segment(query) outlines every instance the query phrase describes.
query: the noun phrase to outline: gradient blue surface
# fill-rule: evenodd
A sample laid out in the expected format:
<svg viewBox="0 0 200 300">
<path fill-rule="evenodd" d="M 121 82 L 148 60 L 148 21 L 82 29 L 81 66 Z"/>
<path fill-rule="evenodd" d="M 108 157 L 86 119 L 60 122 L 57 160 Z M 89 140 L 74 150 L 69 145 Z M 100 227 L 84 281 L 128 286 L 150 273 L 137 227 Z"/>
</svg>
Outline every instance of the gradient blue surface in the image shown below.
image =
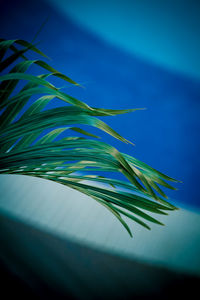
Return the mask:
<svg viewBox="0 0 200 300">
<path fill-rule="evenodd" d="M 200 79 L 200 41 L 199 36 L 200 20 L 199 16 L 200 12 L 200 2 L 197 0 L 169 0 L 165 1 L 155 0 L 72 0 L 45 0 L 53 5 L 62 14 L 66 13 L 71 16 L 74 21 L 90 31 L 101 36 L 105 40 L 142 58 L 147 59 L 152 62 L 188 75 Z"/>
<path fill-rule="evenodd" d="M 122 151 L 128 153 L 171 176 L 184 181 L 179 186 L 179 192 L 169 192 L 167 193 L 182 205 L 187 204 L 198 207 L 200 204 L 198 187 L 200 162 L 199 155 L 199 134 L 200 126 L 199 122 L 200 102 L 200 81 L 172 71 L 147 61 L 114 46 L 86 29 L 81 27 L 68 17 L 57 13 L 48 3 L 41 1 L 8 1 L 2 2 L 1 31 L 1 36 L 8 39 L 20 38 L 31 40 L 34 34 L 47 16 L 49 16 L 48 22 L 38 38 L 41 42 L 40 47 L 45 53 L 53 59 L 52 65 L 56 68 L 84 85 L 84 89 L 70 87 L 69 91 L 72 95 L 86 101 L 92 106 L 110 108 L 125 108 L 146 107 L 147 110 L 107 119 L 108 123 L 121 134 L 135 143 L 135 147 L 125 145 L 103 134 L 104 139 Z"/>
</svg>

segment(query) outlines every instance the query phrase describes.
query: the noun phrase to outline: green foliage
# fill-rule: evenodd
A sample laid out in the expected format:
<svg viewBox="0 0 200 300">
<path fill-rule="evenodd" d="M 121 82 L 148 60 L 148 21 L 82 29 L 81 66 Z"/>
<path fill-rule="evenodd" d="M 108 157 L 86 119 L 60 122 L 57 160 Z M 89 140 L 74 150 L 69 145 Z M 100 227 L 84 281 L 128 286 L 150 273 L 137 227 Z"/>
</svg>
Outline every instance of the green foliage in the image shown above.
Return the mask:
<svg viewBox="0 0 200 300">
<path fill-rule="evenodd" d="M 123 215 L 138 223 L 146 228 L 150 229 L 149 225 L 143 222 L 140 218 L 158 224 L 162 224 L 146 212 L 165 215 L 167 211 L 177 208 L 163 198 L 168 198 L 158 185 L 174 189 L 167 181 L 176 182 L 176 180 L 165 175 L 133 157 L 120 152 L 110 145 L 98 140 L 99 137 L 82 129 L 78 125 L 88 125 L 99 129 L 125 143 L 129 142 L 96 116 L 111 116 L 131 112 L 135 109 L 118 110 L 95 108 L 63 92 L 48 81 L 49 76 L 55 76 L 70 84 L 80 86 L 76 82 L 53 68 L 42 60 L 28 60 L 25 55 L 29 51 L 35 52 L 39 56 L 47 57 L 33 45 L 23 40 L 6 40 L 0 39 L 0 69 L 2 73 L 0 77 L 0 139 L 1 148 L 0 153 L 1 162 L 0 173 L 9 174 L 20 174 L 38 177 L 54 181 L 79 191 L 91 197 L 103 205 L 113 213 L 132 236 L 130 229 L 122 217 Z M 26 72 L 33 63 L 49 73 L 36 76 Z M 43 110 L 49 102 L 56 98 L 68 104 L 57 108 Z M 110 177 L 113 172 L 119 172 L 123 174 L 125 180 L 118 180 Z M 38 96 L 25 111 L 24 107 L 33 95 Z M 70 136 L 70 130 L 85 136 Z M 108 177 L 99 176 L 99 171 L 108 172 Z M 18 82 L 26 82 L 22 89 L 18 88 Z M 67 136 L 63 138 L 58 138 L 63 131 Z M 44 134 L 44 130 L 48 130 L 48 134 Z M 23 109 L 23 114 L 19 115 Z"/>
</svg>

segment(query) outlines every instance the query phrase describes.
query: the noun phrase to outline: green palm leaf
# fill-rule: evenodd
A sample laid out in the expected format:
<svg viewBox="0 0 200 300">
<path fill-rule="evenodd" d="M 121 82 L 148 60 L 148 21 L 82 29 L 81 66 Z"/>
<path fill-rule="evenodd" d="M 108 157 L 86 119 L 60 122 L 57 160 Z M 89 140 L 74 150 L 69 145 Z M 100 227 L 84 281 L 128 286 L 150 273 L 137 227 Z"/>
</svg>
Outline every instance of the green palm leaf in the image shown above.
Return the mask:
<svg viewBox="0 0 200 300">
<path fill-rule="evenodd" d="M 36 46 L 22 40 L 7 40 L 0 39 L 0 70 L 4 72 L 0 77 L 0 154 L 1 162 L 0 173 L 9 174 L 18 174 L 43 178 L 65 185 L 89 196 L 104 206 L 118 219 L 132 237 L 131 231 L 122 216 L 129 218 L 148 229 L 150 228 L 146 221 L 164 225 L 150 214 L 168 214 L 165 212 L 177 209 L 174 205 L 165 200 L 166 196 L 160 186 L 171 189 L 176 189 L 166 181 L 176 182 L 178 181 L 160 172 L 131 156 L 120 152 L 112 146 L 99 140 L 99 137 L 80 127 L 84 125 L 95 127 L 121 141 L 127 143 L 131 143 L 97 117 L 110 116 L 131 112 L 138 109 L 130 109 L 116 110 L 91 107 L 84 102 L 72 97 L 50 83 L 49 78 L 55 76 L 68 83 L 79 86 L 76 82 L 58 71 L 42 60 L 29 60 L 24 54 L 33 51 L 37 54 L 46 57 Z M 33 63 L 49 73 L 36 76 L 27 72 Z M 45 107 L 55 98 L 65 102 L 65 106 L 49 109 Z M 112 172 L 122 173 L 124 180 L 112 178 Z M 100 176 L 99 172 L 108 172 L 106 177 Z M 72 131 L 78 133 L 76 137 L 69 135 Z M 23 108 L 31 101 L 27 110 Z M 25 81 L 25 86 L 21 86 Z"/>
</svg>

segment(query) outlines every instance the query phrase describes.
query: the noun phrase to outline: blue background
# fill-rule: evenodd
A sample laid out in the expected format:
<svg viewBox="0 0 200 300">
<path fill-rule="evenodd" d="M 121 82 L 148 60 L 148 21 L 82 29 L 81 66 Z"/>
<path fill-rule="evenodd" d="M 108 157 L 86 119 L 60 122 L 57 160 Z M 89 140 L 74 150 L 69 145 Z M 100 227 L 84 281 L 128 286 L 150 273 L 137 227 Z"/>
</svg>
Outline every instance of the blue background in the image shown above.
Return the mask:
<svg viewBox="0 0 200 300">
<path fill-rule="evenodd" d="M 66 91 L 81 100 L 85 101 L 92 106 L 108 108 L 129 108 L 146 107 L 147 110 L 105 119 L 107 123 L 122 135 L 135 143 L 135 147 L 121 143 L 105 134 L 101 136 L 121 151 L 128 153 L 157 169 L 184 182 L 178 186 L 180 191 L 167 193 L 182 205 L 188 204 L 192 206 L 199 206 L 199 189 L 198 191 L 200 162 L 199 155 L 199 132 L 200 126 L 199 122 L 200 102 L 200 79 L 196 76 L 175 70 L 171 67 L 159 63 L 129 51 L 127 47 L 122 47 L 95 33 L 95 30 L 90 30 L 79 23 L 70 15 L 62 14 L 45 1 L 2 1 L 0 25 L 2 37 L 8 39 L 20 38 L 30 41 L 44 20 L 49 17 L 48 21 L 38 38 L 40 42 L 39 46 L 52 60 L 50 64 L 73 79 L 82 84 L 85 88 L 70 87 Z M 194 28 L 196 30 L 195 24 L 191 24 Z M 194 11 L 194 5 L 190 4 Z M 176 42 L 173 48 L 176 49 Z M 182 36 L 184 36 L 184 26 Z"/>
</svg>

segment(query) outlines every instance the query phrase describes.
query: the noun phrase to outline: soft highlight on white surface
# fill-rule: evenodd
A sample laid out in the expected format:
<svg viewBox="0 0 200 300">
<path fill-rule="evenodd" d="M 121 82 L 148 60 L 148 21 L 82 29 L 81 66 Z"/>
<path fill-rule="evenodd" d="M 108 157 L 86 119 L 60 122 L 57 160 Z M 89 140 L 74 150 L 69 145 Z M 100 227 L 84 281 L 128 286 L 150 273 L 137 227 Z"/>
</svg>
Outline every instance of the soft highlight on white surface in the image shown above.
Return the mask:
<svg viewBox="0 0 200 300">
<path fill-rule="evenodd" d="M 167 225 L 165 227 L 153 224 L 149 224 L 153 230 L 149 231 L 128 219 L 127 221 L 133 233 L 133 238 L 132 240 L 119 222 L 109 211 L 94 200 L 80 193 L 62 185 L 42 179 L 19 175 L 0 175 L 1 185 L 0 210 L 9 214 L 46 231 L 51 232 L 60 236 L 69 238 L 93 247 L 123 256 L 144 261 L 173 269 L 195 274 L 200 274 L 200 262 L 199 258 L 200 248 L 200 238 L 199 234 L 200 224 L 200 214 L 184 209 L 177 211 L 172 211 L 169 216 L 160 216 L 159 219 Z"/>
</svg>

